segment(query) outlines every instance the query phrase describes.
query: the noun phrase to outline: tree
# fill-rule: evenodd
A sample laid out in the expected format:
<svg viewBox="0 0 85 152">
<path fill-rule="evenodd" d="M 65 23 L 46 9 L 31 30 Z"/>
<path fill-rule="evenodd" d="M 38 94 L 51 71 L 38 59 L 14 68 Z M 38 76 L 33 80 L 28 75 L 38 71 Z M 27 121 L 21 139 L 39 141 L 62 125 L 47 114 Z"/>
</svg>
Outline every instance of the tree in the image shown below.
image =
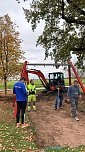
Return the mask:
<svg viewBox="0 0 85 152">
<path fill-rule="evenodd" d="M 45 54 L 47 58 L 49 53 L 51 51 L 52 51 L 54 58 L 55 62 L 57 63 L 58 61 L 63 62 L 65 62 L 72 53 L 75 54 L 76 54 L 78 60 L 77 63 L 77 68 L 82 67 L 83 70 L 85 68 L 83 60 L 84 62 L 85 60 L 85 1 L 83 0 L 33 0 L 31 4 L 30 5 L 30 9 L 24 9 L 23 7 L 27 21 L 31 23 L 32 28 L 33 32 L 37 27 L 41 20 L 44 20 L 44 29 L 42 35 L 40 35 L 37 41 L 37 45 L 42 45 L 45 50 Z"/>
<path fill-rule="evenodd" d="M 2 17 L 0 17 L 0 76 L 4 81 L 5 90 L 5 94 L 7 94 L 7 80 L 9 77 L 13 77 L 19 74 L 21 67 L 20 59 L 23 59 L 23 54 L 25 53 L 21 50 L 20 43 L 21 45 L 21 40 L 19 38 L 19 32 L 16 31 L 15 28 L 16 30 L 16 25 L 12 22 L 10 17 L 8 15 L 8 14 Z"/>
</svg>

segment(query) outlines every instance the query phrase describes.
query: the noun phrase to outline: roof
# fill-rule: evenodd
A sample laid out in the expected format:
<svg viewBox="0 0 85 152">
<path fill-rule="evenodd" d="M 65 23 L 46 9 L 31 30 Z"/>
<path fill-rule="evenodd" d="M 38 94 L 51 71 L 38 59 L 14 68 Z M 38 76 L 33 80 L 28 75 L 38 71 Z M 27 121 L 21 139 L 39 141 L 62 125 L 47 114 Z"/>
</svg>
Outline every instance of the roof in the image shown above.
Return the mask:
<svg viewBox="0 0 85 152">
<path fill-rule="evenodd" d="M 63 74 L 63 72 L 51 72 L 53 73 L 48 73 L 51 74 Z"/>
</svg>

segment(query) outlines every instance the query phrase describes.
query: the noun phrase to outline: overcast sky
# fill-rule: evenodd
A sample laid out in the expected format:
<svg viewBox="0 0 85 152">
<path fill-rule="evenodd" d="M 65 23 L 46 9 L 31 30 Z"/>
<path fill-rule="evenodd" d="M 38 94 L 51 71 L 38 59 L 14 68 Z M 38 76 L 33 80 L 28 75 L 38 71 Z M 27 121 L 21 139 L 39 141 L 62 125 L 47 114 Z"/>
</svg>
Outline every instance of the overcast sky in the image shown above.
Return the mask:
<svg viewBox="0 0 85 152">
<path fill-rule="evenodd" d="M 25 55 L 27 60 L 29 60 L 29 62 L 33 62 L 39 60 L 43 60 L 44 58 L 44 50 L 40 47 L 36 47 L 36 41 L 38 37 L 38 35 L 40 35 L 41 34 L 43 29 L 42 24 L 39 26 L 38 27 L 36 31 L 34 33 L 31 29 L 31 28 L 30 24 L 28 24 L 26 19 L 25 18 L 25 17 L 22 7 L 26 8 L 30 8 L 29 7 L 30 0 L 26 2 L 23 2 L 23 0 L 21 0 L 21 3 L 17 4 L 19 3 L 15 0 L 0 0 L 0 13 L 2 16 L 6 14 L 8 14 L 11 18 L 13 22 L 15 22 L 18 27 L 18 29 L 17 29 L 20 33 L 20 37 L 23 41 L 22 46 L 23 51 L 27 52 L 26 53 Z"/>
<path fill-rule="evenodd" d="M 36 43 L 38 36 L 42 33 L 44 24 L 43 22 L 38 25 L 38 26 L 34 33 L 31 28 L 31 25 L 27 23 L 27 19 L 26 21 L 25 17 L 22 7 L 27 8 L 31 7 L 30 6 L 29 3 L 30 5 L 31 0 L 29 0 L 25 2 L 22 1 L 24 0 L 21 0 L 21 3 L 17 4 L 19 3 L 15 0 L 0 0 L 0 15 L 3 16 L 7 14 L 10 16 L 12 21 L 15 22 L 18 27 L 18 29 L 17 29 L 20 33 L 20 39 L 24 40 L 23 41 L 22 46 L 22 50 L 26 52 L 25 54 L 26 60 L 27 60 L 31 63 L 54 63 L 54 61 L 50 59 L 50 57 L 46 60 L 44 60 L 45 55 L 44 54 L 44 49 L 41 47 L 40 46 L 36 47 Z M 43 70 L 48 72 L 55 71 L 55 68 L 51 67 L 46 67 L 48 68 L 42 68 L 42 71 Z M 42 67 L 36 67 L 39 69 L 41 69 L 41 68 Z"/>
</svg>

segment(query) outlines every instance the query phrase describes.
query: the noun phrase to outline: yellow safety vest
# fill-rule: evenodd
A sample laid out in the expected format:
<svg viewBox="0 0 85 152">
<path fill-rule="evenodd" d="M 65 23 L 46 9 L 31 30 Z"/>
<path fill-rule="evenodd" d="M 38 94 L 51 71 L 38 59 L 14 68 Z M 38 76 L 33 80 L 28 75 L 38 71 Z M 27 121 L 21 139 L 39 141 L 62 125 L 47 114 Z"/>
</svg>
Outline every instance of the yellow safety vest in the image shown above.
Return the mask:
<svg viewBox="0 0 85 152">
<path fill-rule="evenodd" d="M 31 95 L 35 95 L 36 93 L 36 89 L 35 84 L 33 84 L 29 83 L 31 84 L 27 85 L 28 94 Z"/>
</svg>

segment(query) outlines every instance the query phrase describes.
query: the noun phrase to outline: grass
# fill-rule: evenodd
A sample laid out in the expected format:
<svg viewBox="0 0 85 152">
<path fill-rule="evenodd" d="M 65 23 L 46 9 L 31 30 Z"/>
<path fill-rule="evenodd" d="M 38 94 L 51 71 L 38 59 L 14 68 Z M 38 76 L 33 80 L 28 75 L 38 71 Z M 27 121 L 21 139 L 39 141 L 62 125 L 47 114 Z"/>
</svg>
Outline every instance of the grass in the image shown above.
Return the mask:
<svg viewBox="0 0 85 152">
<path fill-rule="evenodd" d="M 13 87 L 15 83 L 16 82 L 18 81 L 14 81 L 10 80 L 12 81 L 7 81 L 7 88 L 9 89 L 13 89 Z M 42 84 L 40 80 L 38 79 L 39 80 L 35 80 L 35 85 L 38 87 L 42 87 Z M 0 81 L 0 89 L 4 89 L 4 82 L 2 81 Z"/>
<path fill-rule="evenodd" d="M 13 89 L 13 85 L 14 85 L 16 81 L 14 81 L 10 80 L 12 81 L 7 81 L 7 88 L 9 89 Z M 36 81 L 35 79 L 35 83 L 36 87 L 42 87 L 43 86 L 40 80 L 38 78 Z M 0 89 L 4 89 L 4 85 L 3 81 L 0 81 Z M 69 82 L 67 78 L 63 79 L 65 80 L 65 85 L 68 86 Z M 85 83 L 85 78 L 82 78 L 82 81 L 84 85 Z M 72 77 L 72 83 L 74 79 Z"/>
<path fill-rule="evenodd" d="M 30 150 L 30 152 L 32 151 L 35 152 L 37 149 L 36 143 L 34 141 L 34 135 L 32 130 L 31 127 L 22 129 L 20 126 L 20 128 L 16 128 L 15 121 L 14 117 L 13 116 L 12 104 L 10 103 L 5 102 L 1 101 L 0 112 L 1 110 L 0 117 L 0 151 L 2 152 L 6 151 L 8 152 L 15 151 L 13 152 L 17 151 L 26 152 L 26 150 Z M 27 116 L 26 121 L 28 123 L 29 123 L 29 119 Z M 11 110 L 10 108 L 11 106 Z"/>
<path fill-rule="evenodd" d="M 14 85 L 16 81 L 7 81 L 7 88 L 9 89 L 13 89 L 13 85 Z M 4 82 L 2 81 L 0 81 L 0 89 L 4 89 Z"/>
<path fill-rule="evenodd" d="M 64 79 L 65 81 L 65 85 L 68 86 L 69 82 L 70 81 L 66 78 Z M 83 84 L 85 85 L 85 78 L 83 78 L 81 79 Z M 72 82 L 73 82 L 75 78 L 72 78 Z"/>
<path fill-rule="evenodd" d="M 48 148 L 44 151 L 47 152 L 85 152 L 85 146 L 81 146 L 77 148 L 71 148 L 67 147 L 63 148 Z"/>
</svg>

